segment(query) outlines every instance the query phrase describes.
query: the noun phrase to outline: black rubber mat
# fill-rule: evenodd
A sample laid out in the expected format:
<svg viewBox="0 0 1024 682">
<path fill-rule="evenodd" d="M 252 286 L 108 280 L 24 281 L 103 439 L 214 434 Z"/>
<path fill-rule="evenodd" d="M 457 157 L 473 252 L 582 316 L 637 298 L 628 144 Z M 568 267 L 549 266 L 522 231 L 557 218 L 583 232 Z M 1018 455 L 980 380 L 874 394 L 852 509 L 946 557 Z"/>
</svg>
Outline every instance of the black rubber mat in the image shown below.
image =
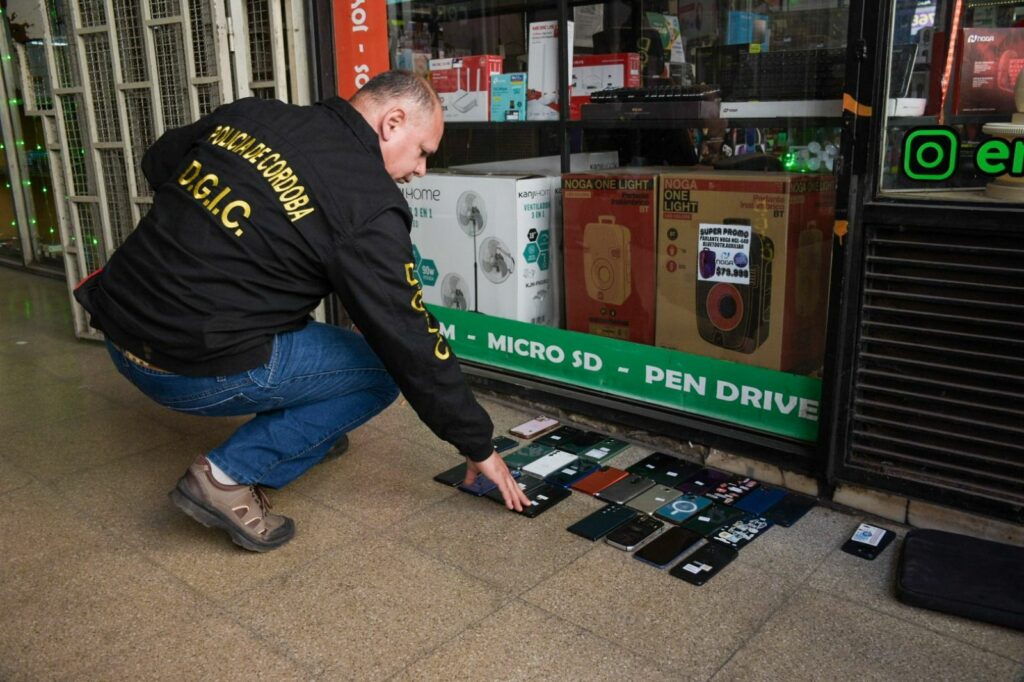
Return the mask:
<svg viewBox="0 0 1024 682">
<path fill-rule="evenodd" d="M 899 600 L 911 605 L 1017 629 L 1024 630 L 1024 548 L 937 530 L 916 529 L 907 533 L 903 543 L 897 572 L 896 593 Z"/>
</svg>

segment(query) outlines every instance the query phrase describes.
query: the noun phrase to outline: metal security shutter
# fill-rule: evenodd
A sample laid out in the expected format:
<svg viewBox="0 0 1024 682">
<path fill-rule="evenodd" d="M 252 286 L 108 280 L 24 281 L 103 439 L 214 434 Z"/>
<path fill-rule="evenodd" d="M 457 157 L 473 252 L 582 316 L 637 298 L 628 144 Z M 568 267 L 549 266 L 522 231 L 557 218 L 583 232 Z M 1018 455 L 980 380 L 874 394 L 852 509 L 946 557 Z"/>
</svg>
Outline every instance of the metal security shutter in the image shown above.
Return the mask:
<svg viewBox="0 0 1024 682">
<path fill-rule="evenodd" d="M 75 2 L 48 0 L 42 3 L 46 18 L 45 61 L 50 77 L 49 88 L 35 74 L 26 92 L 34 102 L 27 108 L 44 119 L 55 189 L 68 199 L 59 212 L 69 288 L 102 265 L 131 232 L 152 201 L 151 192 L 139 168 L 144 151 L 167 129 L 186 125 L 231 99 L 254 94 L 300 103 L 309 103 L 303 7 L 301 2 L 261 0 L 82 0 Z M 83 311 L 73 302 L 76 334 L 93 337 Z"/>
<path fill-rule="evenodd" d="M 903 483 L 920 484 L 931 490 L 947 490 L 1018 510 L 1024 506 L 1024 229 L 986 229 L 968 225 L 955 229 L 920 228 L 904 226 L 865 225 L 867 235 L 861 322 L 854 369 L 852 405 L 845 465 L 849 472 L 868 474 L 897 492 Z"/>
</svg>

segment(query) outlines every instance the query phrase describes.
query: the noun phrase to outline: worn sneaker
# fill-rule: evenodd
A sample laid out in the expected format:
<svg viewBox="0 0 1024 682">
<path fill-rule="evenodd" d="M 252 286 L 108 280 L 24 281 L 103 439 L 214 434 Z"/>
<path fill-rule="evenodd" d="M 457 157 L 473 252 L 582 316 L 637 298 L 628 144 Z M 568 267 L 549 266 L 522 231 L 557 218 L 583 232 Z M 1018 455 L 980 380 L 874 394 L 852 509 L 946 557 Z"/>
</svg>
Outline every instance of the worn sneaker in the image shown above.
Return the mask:
<svg viewBox="0 0 1024 682">
<path fill-rule="evenodd" d="M 343 435 L 335 443 L 322 459 L 321 463 L 335 460 L 345 453 L 349 447 L 349 439 L 347 435 Z"/>
<path fill-rule="evenodd" d="M 265 493 L 255 485 L 223 485 L 213 478 L 208 460 L 203 454 L 195 460 L 170 493 L 170 499 L 185 513 L 206 527 L 215 527 L 226 531 L 234 543 L 250 551 L 263 552 L 279 547 L 289 541 L 295 534 L 294 522 L 286 516 L 269 513 L 270 503 Z"/>
</svg>

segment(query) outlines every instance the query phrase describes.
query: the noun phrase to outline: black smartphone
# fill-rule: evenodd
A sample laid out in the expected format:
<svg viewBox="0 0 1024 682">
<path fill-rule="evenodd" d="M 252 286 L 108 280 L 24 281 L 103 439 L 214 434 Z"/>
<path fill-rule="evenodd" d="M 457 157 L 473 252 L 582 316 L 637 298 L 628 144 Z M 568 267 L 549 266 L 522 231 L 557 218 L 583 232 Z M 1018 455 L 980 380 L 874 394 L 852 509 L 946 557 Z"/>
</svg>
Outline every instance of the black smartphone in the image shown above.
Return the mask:
<svg viewBox="0 0 1024 682">
<path fill-rule="evenodd" d="M 626 469 L 631 473 L 642 475 L 654 480 L 659 484 L 672 487 L 682 483 L 702 469 L 700 465 L 682 460 L 670 454 L 661 452 L 655 452 Z"/>
<path fill-rule="evenodd" d="M 678 526 L 674 526 L 664 533 L 647 544 L 633 555 L 636 559 L 663 569 L 696 544 L 705 540 L 702 536 L 695 532 Z"/>
<path fill-rule="evenodd" d="M 584 518 L 567 528 L 569 532 L 589 540 L 594 541 L 603 537 L 631 520 L 637 516 L 637 512 L 626 507 L 613 504 L 609 504 Z"/>
<path fill-rule="evenodd" d="M 584 435 L 586 431 L 579 428 L 566 425 L 563 425 L 539 438 L 534 442 L 551 446 L 558 449 L 575 454 L 572 443 L 574 438 Z"/>
<path fill-rule="evenodd" d="M 712 504 L 683 522 L 680 526 L 696 532 L 705 537 L 709 537 L 723 527 L 746 515 L 743 511 L 717 504 Z"/>
<path fill-rule="evenodd" d="M 742 548 L 760 536 L 774 524 L 763 517 L 752 515 L 747 515 L 721 528 L 713 535 L 709 539 L 725 544 L 737 550 Z"/>
<path fill-rule="evenodd" d="M 608 534 L 605 540 L 611 546 L 627 551 L 631 551 L 637 548 L 646 540 L 663 529 L 666 524 L 646 515 L 639 515 Z"/>
<path fill-rule="evenodd" d="M 728 505 L 732 505 L 743 498 L 759 486 L 759 482 L 753 479 L 742 477 L 737 477 L 736 479 L 720 483 L 713 489 L 702 493 L 706 497 L 718 503 Z"/>
<path fill-rule="evenodd" d="M 543 484 L 527 494 L 532 504 L 523 508 L 522 515 L 530 518 L 534 518 L 570 496 L 570 490 L 564 487 L 544 482 Z"/>
<path fill-rule="evenodd" d="M 703 585 L 718 573 L 738 556 L 738 551 L 722 543 L 709 542 L 671 569 L 669 574 L 697 586 Z"/>
<path fill-rule="evenodd" d="M 763 514 L 775 524 L 785 527 L 790 527 L 803 517 L 806 513 L 816 505 L 814 498 L 794 493 L 789 493 Z"/>
<path fill-rule="evenodd" d="M 595 493 L 595 497 L 597 497 L 608 502 L 623 504 L 633 498 L 655 485 L 654 481 L 643 476 L 633 475 L 623 479 Z"/>
<path fill-rule="evenodd" d="M 517 479 L 517 484 L 522 491 L 528 496 L 534 491 L 544 485 L 544 480 L 530 474 L 515 472 L 518 474 Z M 485 497 L 499 503 L 504 504 L 504 499 L 499 488 L 495 486 L 483 495 Z"/>
<path fill-rule="evenodd" d="M 466 485 L 460 482 L 457 486 L 459 490 L 478 496 L 484 495 L 496 488 L 496 484 L 488 478 L 482 474 L 478 474 L 471 485 Z M 517 478 L 521 475 L 519 471 L 511 471 L 512 476 Z"/>
<path fill-rule="evenodd" d="M 500 453 L 517 447 L 519 443 L 515 440 L 506 436 L 498 436 L 492 439 L 492 443 L 496 452 Z"/>
<path fill-rule="evenodd" d="M 854 532 L 850 539 L 845 542 L 841 548 L 845 552 L 869 560 L 873 560 L 891 543 L 895 536 L 893 531 L 868 524 L 862 522 Z"/>
<path fill-rule="evenodd" d="M 569 487 L 575 482 L 597 471 L 602 467 L 596 463 L 578 459 L 576 461 L 545 477 L 548 482 L 565 487 Z"/>
<path fill-rule="evenodd" d="M 520 448 L 504 456 L 505 463 L 511 469 L 518 469 L 528 465 L 540 458 L 554 452 L 554 448 L 548 446 L 532 443 Z"/>
<path fill-rule="evenodd" d="M 456 486 L 462 483 L 466 476 L 467 464 L 464 462 L 452 468 L 438 474 L 433 477 L 434 480 L 449 486 Z"/>
</svg>

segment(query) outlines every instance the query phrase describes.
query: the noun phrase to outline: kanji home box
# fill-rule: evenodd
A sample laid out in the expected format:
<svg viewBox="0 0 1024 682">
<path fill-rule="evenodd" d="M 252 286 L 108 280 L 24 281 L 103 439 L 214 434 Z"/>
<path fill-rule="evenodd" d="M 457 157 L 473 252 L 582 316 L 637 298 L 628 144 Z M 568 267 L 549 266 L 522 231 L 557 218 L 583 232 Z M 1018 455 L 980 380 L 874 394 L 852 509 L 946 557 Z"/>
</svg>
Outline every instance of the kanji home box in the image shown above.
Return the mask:
<svg viewBox="0 0 1024 682">
<path fill-rule="evenodd" d="M 550 270 L 550 218 L 552 189 L 549 178 L 520 174 L 472 174 L 447 171 L 432 171 L 401 186 L 413 215 L 412 240 L 419 258 L 417 270 L 425 302 L 538 324 L 553 324 Z"/>
<path fill-rule="evenodd" d="M 572 86 L 570 101 L 570 118 L 578 121 L 581 117 L 581 105 L 591 102 L 591 94 L 598 91 L 612 88 L 637 87 L 641 86 L 640 65 L 640 53 L 612 53 L 614 54 L 580 55 L 573 57 Z"/>
<path fill-rule="evenodd" d="M 659 206 L 656 345 L 695 354 L 783 371 L 805 371 L 819 366 L 824 352 L 825 322 L 835 191 L 831 175 L 696 171 L 662 177 Z"/>
<path fill-rule="evenodd" d="M 563 175 L 563 226 L 566 316 L 567 327 L 573 330 L 647 344 L 654 343 L 655 283 L 655 250 L 658 186 L 658 169 L 631 168 L 589 173 L 571 173 Z"/>
<path fill-rule="evenodd" d="M 1018 74 L 1024 66 L 1024 28 L 970 28 L 962 30 L 959 50 L 959 73 L 954 91 L 954 110 L 958 113 L 1012 114 L 1015 110 L 1013 99 L 1014 88 Z"/>
<path fill-rule="evenodd" d="M 502 72 L 502 57 L 494 55 L 480 55 L 457 58 L 431 59 L 429 65 L 431 82 L 441 101 L 445 121 L 488 121 L 490 114 L 491 84 L 491 74 Z"/>
</svg>

